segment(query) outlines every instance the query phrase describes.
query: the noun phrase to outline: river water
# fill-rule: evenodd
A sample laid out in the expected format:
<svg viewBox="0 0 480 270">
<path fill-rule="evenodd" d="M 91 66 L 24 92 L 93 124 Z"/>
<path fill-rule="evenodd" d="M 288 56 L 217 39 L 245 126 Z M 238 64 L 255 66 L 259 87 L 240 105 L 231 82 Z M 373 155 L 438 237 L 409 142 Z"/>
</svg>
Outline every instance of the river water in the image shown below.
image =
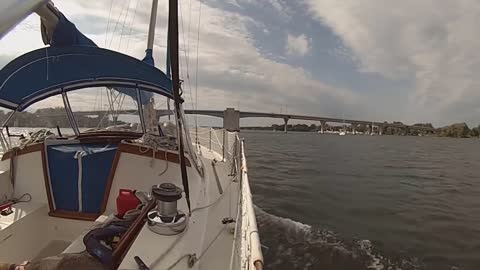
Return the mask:
<svg viewBox="0 0 480 270">
<path fill-rule="evenodd" d="M 480 141 L 473 139 L 459 139 L 424 137 L 380 136 L 345 136 L 304 133 L 249 132 L 240 133 L 246 140 L 249 173 L 261 238 L 267 269 L 330 269 L 334 270 L 377 269 L 480 269 Z"/>
</svg>

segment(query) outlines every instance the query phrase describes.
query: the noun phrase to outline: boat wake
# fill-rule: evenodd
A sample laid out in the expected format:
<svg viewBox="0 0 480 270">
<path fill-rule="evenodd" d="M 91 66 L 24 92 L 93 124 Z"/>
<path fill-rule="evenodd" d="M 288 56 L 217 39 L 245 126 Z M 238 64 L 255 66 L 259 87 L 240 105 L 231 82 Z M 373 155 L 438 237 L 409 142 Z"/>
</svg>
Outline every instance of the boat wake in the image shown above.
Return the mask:
<svg viewBox="0 0 480 270">
<path fill-rule="evenodd" d="M 408 270 L 421 269 L 416 259 L 391 259 L 378 253 L 375 249 L 373 244 L 368 240 L 356 240 L 349 242 L 341 240 L 335 233 L 324 229 L 317 228 L 286 218 L 276 216 L 266 212 L 258 207 L 255 207 L 257 217 L 257 221 L 260 232 L 266 268 L 278 270 L 287 269 L 305 269 L 340 270 L 346 269 L 353 270 L 378 270 L 382 269 L 403 270 Z"/>
</svg>

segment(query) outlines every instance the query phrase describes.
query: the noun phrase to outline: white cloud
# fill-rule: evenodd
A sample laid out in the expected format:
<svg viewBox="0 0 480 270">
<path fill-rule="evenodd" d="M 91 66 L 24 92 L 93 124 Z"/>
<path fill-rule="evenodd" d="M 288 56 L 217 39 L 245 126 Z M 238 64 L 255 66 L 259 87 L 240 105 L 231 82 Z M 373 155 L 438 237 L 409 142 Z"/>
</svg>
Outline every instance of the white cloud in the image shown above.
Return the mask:
<svg viewBox="0 0 480 270">
<path fill-rule="evenodd" d="M 285 21 L 289 21 L 291 18 L 291 11 L 287 6 L 285 2 L 281 0 L 233 0 L 240 8 L 240 4 L 245 4 L 254 5 L 257 9 L 261 9 L 264 11 L 268 10 L 269 11 L 274 11 L 278 18 Z"/>
<path fill-rule="evenodd" d="M 305 34 L 302 34 L 298 36 L 293 36 L 295 35 L 288 34 L 287 37 L 285 49 L 287 54 L 290 55 L 304 56 L 310 51 L 311 47 L 310 43 Z"/>
<path fill-rule="evenodd" d="M 240 15 L 209 7 L 202 8 L 202 18 L 201 39 L 199 61 L 199 82 L 202 81 L 202 94 L 199 100 L 199 106 L 204 108 L 213 107 L 222 108 L 226 105 L 237 106 L 237 102 L 241 101 L 243 109 L 263 111 L 278 111 L 279 104 L 291 104 L 291 112 L 304 113 L 329 113 L 322 104 L 328 102 L 342 106 L 358 103 L 358 96 L 346 89 L 337 88 L 312 78 L 308 71 L 275 61 L 262 55 L 254 45 L 253 38 L 247 30 L 247 24 L 251 19 Z M 193 63 L 193 59 L 189 62 Z"/>
<path fill-rule="evenodd" d="M 354 53 L 361 71 L 378 73 L 388 78 L 411 81 L 414 88 L 408 105 L 413 114 L 424 113 L 429 119 L 457 121 L 472 113 L 472 99 L 478 104 L 480 100 L 480 76 L 476 73 L 480 68 L 480 39 L 478 39 L 478 18 L 480 14 L 480 2 L 476 0 L 446 1 L 424 0 L 387 1 L 383 0 L 371 1 L 347 0 L 343 1 L 327 0 L 308 0 L 308 4 L 315 18 L 332 28 L 333 30 Z M 451 114 L 455 107 L 456 115 Z"/>
<path fill-rule="evenodd" d="M 332 115 L 328 108 L 357 104 L 359 100 L 357 95 L 346 89 L 337 88 L 315 79 L 306 70 L 275 61 L 261 54 L 254 44 L 253 38 L 247 27 L 252 19 L 235 13 L 222 10 L 203 4 L 200 33 L 198 93 L 198 109 L 222 109 L 228 106 L 237 106 L 240 102 L 243 110 L 278 111 L 279 104 L 289 104 L 291 113 L 308 113 Z M 194 91 L 197 33 L 197 24 L 199 8 L 199 1 L 192 1 L 192 7 L 185 5 L 181 6 L 183 15 L 180 30 L 182 78 L 186 81 L 183 86 L 187 108 L 192 108 L 191 97 Z M 123 2 L 115 2 L 111 16 L 111 22 L 108 39 L 113 36 L 112 49 L 120 50 L 139 58 L 143 58 L 150 7 L 139 5 L 131 37 L 124 36 L 120 45 L 120 27 L 112 34 L 117 18 L 121 18 L 118 25 L 122 25 L 124 17 L 119 16 Z M 95 14 L 87 12 L 84 1 L 62 1 L 56 5 L 76 23 L 78 28 L 83 31 L 99 45 L 105 45 L 105 32 L 88 26 L 92 23 L 92 15 L 98 17 L 94 23 L 106 25 L 109 12 L 109 3 L 96 2 Z M 160 3 L 157 22 L 154 53 L 157 67 L 164 69 L 166 44 L 166 6 Z M 41 41 L 37 26 L 32 29 L 13 33 L 10 39 L 28 44 L 33 48 L 40 46 L 38 42 L 29 42 L 33 40 Z M 17 55 L 21 52 L 16 49 L 14 43 L 2 44 L 2 48 L 8 49 L 9 55 Z M 305 54 L 310 46 L 300 42 L 300 48 L 296 48 L 297 52 Z M 188 52 L 190 85 L 186 73 L 186 54 Z M 125 42 L 130 38 L 130 47 L 126 50 Z M 303 35 L 294 39 L 298 40 L 308 40 Z M 129 19 L 124 27 L 130 27 Z M 20 48 L 23 52 L 27 48 Z"/>
</svg>

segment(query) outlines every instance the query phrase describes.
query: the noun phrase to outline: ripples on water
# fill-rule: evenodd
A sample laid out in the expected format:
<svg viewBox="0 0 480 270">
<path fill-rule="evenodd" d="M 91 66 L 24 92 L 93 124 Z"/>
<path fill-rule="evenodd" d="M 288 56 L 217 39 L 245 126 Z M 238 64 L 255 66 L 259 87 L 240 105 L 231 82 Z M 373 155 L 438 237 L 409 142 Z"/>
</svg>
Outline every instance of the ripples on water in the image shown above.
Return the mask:
<svg viewBox="0 0 480 270">
<path fill-rule="evenodd" d="M 480 141 L 471 139 L 455 139 L 416 137 L 375 136 L 338 136 L 307 133 L 275 133 L 250 132 L 241 134 L 246 138 L 250 179 L 258 216 L 258 221 L 268 269 L 429 269 L 480 269 L 480 181 L 478 172 Z"/>
</svg>

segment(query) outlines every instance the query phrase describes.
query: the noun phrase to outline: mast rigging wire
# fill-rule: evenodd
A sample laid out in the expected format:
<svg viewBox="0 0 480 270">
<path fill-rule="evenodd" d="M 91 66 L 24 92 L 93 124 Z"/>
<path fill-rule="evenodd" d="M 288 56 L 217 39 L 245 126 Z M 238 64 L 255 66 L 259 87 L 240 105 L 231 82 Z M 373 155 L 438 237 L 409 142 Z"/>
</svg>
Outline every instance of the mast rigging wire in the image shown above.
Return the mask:
<svg viewBox="0 0 480 270">
<path fill-rule="evenodd" d="M 182 6 L 180 1 L 179 5 L 180 9 L 180 17 L 182 34 L 184 51 L 185 60 L 186 70 L 186 78 L 188 85 L 191 103 L 193 108 L 194 105 L 193 102 L 191 90 L 190 76 L 189 73 L 189 57 L 187 45 L 187 42 L 185 38 L 185 30 L 183 22 L 183 11 Z"/>
<path fill-rule="evenodd" d="M 108 17 L 106 30 L 105 33 L 105 42 L 104 46 L 106 46 L 108 37 L 108 31 L 110 24 L 112 9 L 114 0 L 111 0 L 110 4 L 110 8 Z"/>
<path fill-rule="evenodd" d="M 110 43 L 109 44 L 107 48 L 112 48 L 111 47 L 117 27 L 121 19 L 125 9 L 125 5 L 123 6 L 119 15 L 115 23 L 110 40 L 109 42 L 108 42 L 108 31 L 110 27 L 111 18 L 113 9 L 113 4 L 114 0 L 111 0 L 109 14 L 107 22 L 107 26 L 105 34 L 105 47 L 107 47 L 107 42 Z M 128 2 L 124 2 L 129 5 L 127 5 L 127 11 L 124 20 L 123 26 L 121 32 L 119 47 L 120 47 L 123 33 L 123 28 L 125 25 L 126 18 L 128 15 L 128 11 L 130 4 L 130 0 Z M 103 95 L 100 91 L 100 89 L 99 89 L 95 98 L 94 108 L 96 106 L 98 97 L 98 93 L 100 93 L 100 107 L 103 107 L 103 101 L 102 103 Z M 110 104 L 110 102 L 110 98 L 108 98 L 109 92 L 113 90 L 106 88 L 105 88 L 107 92 L 107 97 L 109 102 Z M 102 122 L 106 115 L 104 115 L 100 120 L 97 126 L 98 127 L 100 126 Z M 110 109 L 113 105 L 109 104 Z"/>
<path fill-rule="evenodd" d="M 118 48 L 119 52 L 121 50 L 121 46 L 122 40 L 124 33 L 125 25 L 128 17 L 129 11 L 130 10 L 131 0 L 129 0 L 127 6 L 126 13 L 124 17 L 123 24 L 120 32 L 120 36 Z"/>
<path fill-rule="evenodd" d="M 109 104 L 109 111 L 111 112 L 113 119 L 118 118 L 119 112 L 123 106 L 123 102 L 126 96 L 119 92 L 115 95 L 116 90 L 106 88 L 106 91 Z M 110 41 L 110 45 L 112 44 L 114 37 L 115 32 L 117 27 L 121 20 L 123 14 L 124 14 L 123 19 L 122 28 L 121 26 L 118 48 L 117 50 L 121 51 L 122 41 L 123 37 L 125 33 L 125 27 L 127 23 L 129 15 L 131 4 L 131 0 L 130 0 L 123 6 L 119 16 L 118 17 Z M 133 27 L 133 23 L 136 15 L 139 0 L 137 0 L 135 5 L 133 17 L 129 22 L 130 26 L 129 25 L 130 30 L 128 30 L 129 33 L 127 39 L 127 46 L 125 51 L 127 51 L 129 42 L 131 37 L 130 36 L 132 32 Z M 97 127 L 99 127 L 103 121 L 103 119 L 107 116 L 108 112 L 102 116 L 102 118 L 99 122 Z M 126 12 L 124 11 L 126 6 Z"/>
<path fill-rule="evenodd" d="M 123 5 L 120 13 L 114 26 L 114 28 L 112 32 L 112 37 L 109 43 L 109 46 L 107 47 L 111 48 L 112 43 L 114 35 L 116 31 L 118 25 L 121 19 L 123 13 L 125 9 L 125 5 L 124 7 Z M 125 3 L 127 4 L 126 0 Z"/>
<path fill-rule="evenodd" d="M 195 105 L 193 101 L 193 94 L 189 72 L 189 54 L 186 52 L 190 49 L 187 48 L 187 42 L 185 38 L 185 30 L 183 20 L 183 11 L 182 6 L 180 1 L 179 4 L 180 12 L 181 32 L 182 30 L 183 45 L 184 51 L 183 49 L 184 54 L 186 70 L 186 76 L 188 92 L 189 97 L 192 109 L 193 109 Z M 180 61 L 180 67 L 183 72 L 183 70 L 182 61 Z"/>
<path fill-rule="evenodd" d="M 202 2 L 200 1 L 199 1 L 199 13 L 198 17 L 197 36 L 196 59 L 195 88 L 195 108 L 193 109 L 197 110 L 198 108 L 198 70 L 199 56 L 198 58 L 199 52 L 200 33 L 201 13 Z M 196 114 L 194 115 L 195 123 L 195 132 L 196 142 L 198 146 L 198 115 Z"/>
<path fill-rule="evenodd" d="M 136 5 L 135 3 L 134 13 L 133 17 L 130 23 L 130 30 L 128 36 L 127 43 L 125 51 L 128 52 L 129 45 L 133 29 L 133 25 L 135 22 L 136 16 L 138 5 L 138 4 L 140 1 L 141 0 L 137 0 Z"/>
<path fill-rule="evenodd" d="M 188 21 L 187 38 L 187 54 L 190 58 L 190 37 L 191 29 L 190 31 L 191 25 L 191 17 L 192 7 L 191 0 L 189 0 L 189 14 Z M 187 60 L 189 61 L 190 59 L 188 58 Z"/>
<path fill-rule="evenodd" d="M 111 0 L 110 3 L 109 16 L 108 14 L 107 26 L 105 32 L 105 40 L 104 44 L 105 48 L 107 46 L 108 36 L 108 31 L 110 26 L 111 18 L 113 7 L 114 0 Z M 102 100 L 103 100 L 101 91 L 102 90 L 98 89 L 95 98 L 94 106 L 94 110 L 96 109 L 98 97 L 100 93 L 100 105 L 99 103 L 100 109 L 103 107 Z M 97 127 L 99 126 L 101 122 L 103 118 L 102 118 L 98 124 Z"/>
</svg>

